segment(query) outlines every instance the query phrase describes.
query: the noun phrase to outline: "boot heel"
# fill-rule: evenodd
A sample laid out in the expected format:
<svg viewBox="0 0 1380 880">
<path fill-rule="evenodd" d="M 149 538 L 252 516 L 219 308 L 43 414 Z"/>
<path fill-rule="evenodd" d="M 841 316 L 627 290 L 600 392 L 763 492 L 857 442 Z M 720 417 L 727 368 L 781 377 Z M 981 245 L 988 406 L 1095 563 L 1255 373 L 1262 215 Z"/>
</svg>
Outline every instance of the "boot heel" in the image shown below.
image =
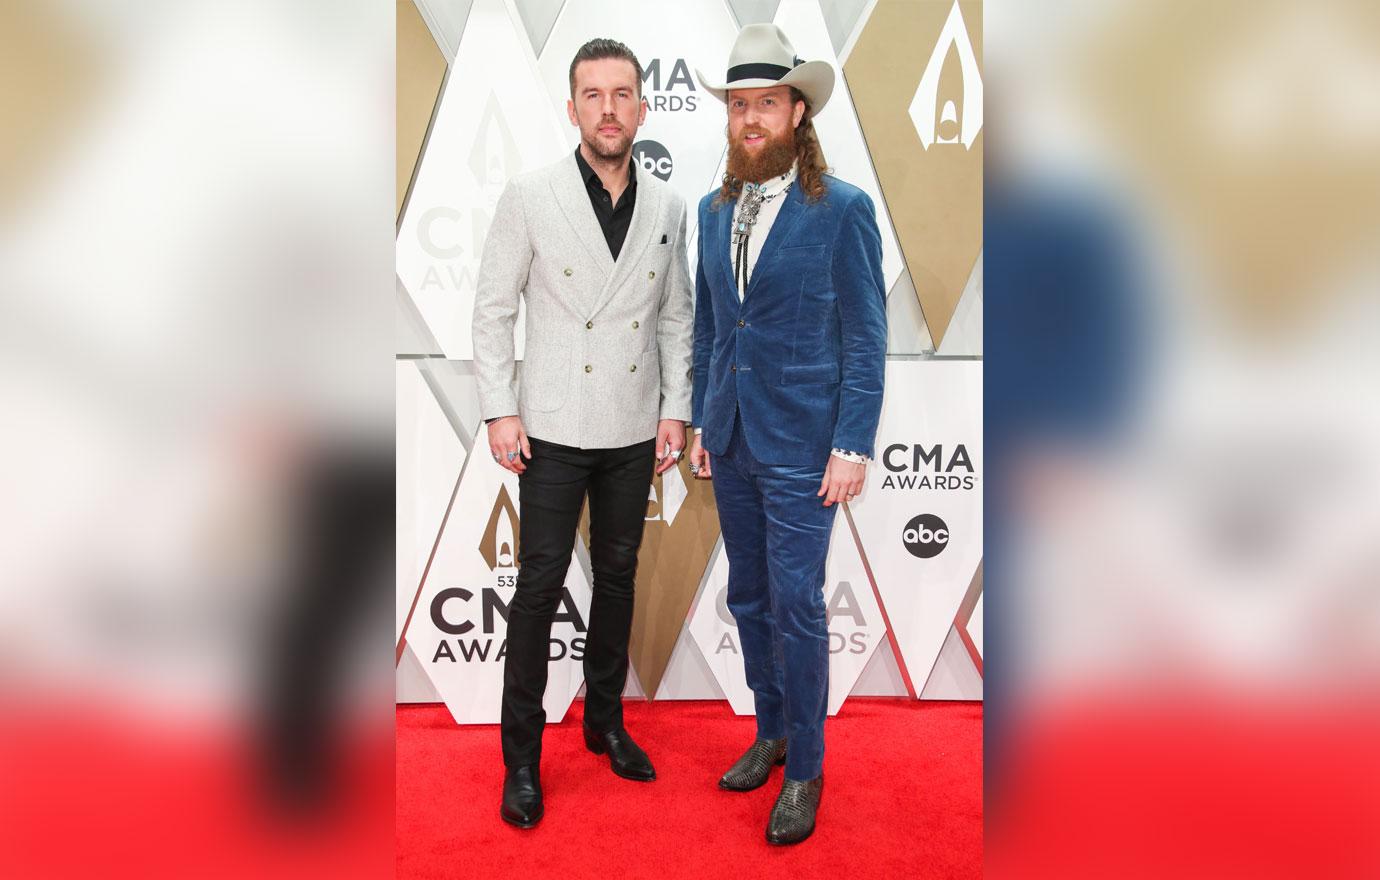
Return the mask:
<svg viewBox="0 0 1380 880">
<path fill-rule="evenodd" d="M 601 755 L 606 753 L 606 749 L 602 741 L 591 735 L 587 729 L 584 733 L 584 740 L 587 750 L 597 755 Z"/>
</svg>

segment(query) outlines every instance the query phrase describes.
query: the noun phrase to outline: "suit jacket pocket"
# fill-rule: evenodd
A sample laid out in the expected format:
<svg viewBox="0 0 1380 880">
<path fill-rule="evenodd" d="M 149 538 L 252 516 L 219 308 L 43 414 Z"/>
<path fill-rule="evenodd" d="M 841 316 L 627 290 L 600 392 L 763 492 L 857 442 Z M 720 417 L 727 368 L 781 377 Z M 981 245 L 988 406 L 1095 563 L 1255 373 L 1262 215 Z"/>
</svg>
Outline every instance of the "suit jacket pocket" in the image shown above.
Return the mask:
<svg viewBox="0 0 1380 880">
<path fill-rule="evenodd" d="M 839 364 L 835 362 L 799 365 L 788 365 L 783 367 L 781 377 L 781 385 L 789 385 L 832 384 L 839 383 L 841 374 Z"/>
<path fill-rule="evenodd" d="M 548 412 L 560 409 L 566 397 L 570 379 L 570 351 L 566 347 L 547 344 L 533 346 L 529 340 L 521 375 L 520 395 L 522 404 L 534 411 Z"/>
</svg>

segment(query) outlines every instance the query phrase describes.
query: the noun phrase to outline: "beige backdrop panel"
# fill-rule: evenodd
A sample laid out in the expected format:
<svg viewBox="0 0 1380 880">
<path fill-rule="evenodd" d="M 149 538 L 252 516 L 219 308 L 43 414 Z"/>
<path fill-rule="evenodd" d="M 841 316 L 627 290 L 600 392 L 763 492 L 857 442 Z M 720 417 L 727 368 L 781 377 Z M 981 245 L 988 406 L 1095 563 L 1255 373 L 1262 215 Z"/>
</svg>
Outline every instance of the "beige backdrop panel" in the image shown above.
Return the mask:
<svg viewBox="0 0 1380 880">
<path fill-rule="evenodd" d="M 398 0 L 396 31 L 396 169 L 397 175 L 396 214 L 401 212 L 415 167 L 421 153 L 430 121 L 446 71 L 446 61 L 412 0 Z"/>
<path fill-rule="evenodd" d="M 935 346 L 940 345 L 981 249 L 983 148 L 980 130 L 971 144 L 941 142 L 960 137 L 965 114 L 981 113 L 980 76 L 965 75 L 961 60 L 968 47 L 961 41 L 948 45 L 941 57 L 933 122 L 937 139 L 926 148 L 911 112 L 925 71 L 955 9 L 959 11 L 976 65 L 981 65 L 982 39 L 981 3 L 962 0 L 881 0 L 872 12 L 843 68 L 916 293 Z M 954 102 L 955 118 L 943 118 L 949 101 Z"/>
</svg>

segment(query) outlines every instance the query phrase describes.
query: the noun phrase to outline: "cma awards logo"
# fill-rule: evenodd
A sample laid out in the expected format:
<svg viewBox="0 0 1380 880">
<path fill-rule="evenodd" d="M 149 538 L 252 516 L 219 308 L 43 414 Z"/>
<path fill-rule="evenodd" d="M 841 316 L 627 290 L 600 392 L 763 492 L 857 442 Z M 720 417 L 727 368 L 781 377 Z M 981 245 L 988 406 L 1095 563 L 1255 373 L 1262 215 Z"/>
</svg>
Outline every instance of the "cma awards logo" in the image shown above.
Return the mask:
<svg viewBox="0 0 1380 880">
<path fill-rule="evenodd" d="M 670 179 L 673 169 L 673 160 L 667 148 L 655 140 L 642 140 L 635 143 L 632 148 L 634 162 L 646 171 L 665 181 Z"/>
<path fill-rule="evenodd" d="M 888 472 L 881 483 L 881 489 L 916 489 L 973 490 L 977 479 L 974 466 L 965 444 L 960 443 L 947 449 L 943 444 L 925 445 L 890 444 L 883 450 L 882 464 Z"/>
<path fill-rule="evenodd" d="M 434 261 L 428 265 L 418 290 L 473 290 L 476 281 L 477 263 L 499 199 L 508 180 L 523 169 L 521 155 L 496 95 L 490 92 L 466 160 L 471 182 L 462 194 L 434 193 L 447 201 L 428 208 L 421 213 L 416 229 L 417 240 L 422 251 Z"/>
<path fill-rule="evenodd" d="M 962 144 L 967 150 L 971 148 L 982 126 L 983 118 L 983 85 L 978 64 L 959 5 L 955 0 L 910 104 L 909 113 L 925 150 L 936 144 Z M 957 56 L 958 74 L 945 76 L 946 61 L 952 54 Z"/>
<path fill-rule="evenodd" d="M 911 519 L 904 527 L 902 533 L 902 542 L 908 552 L 921 559 L 928 559 L 939 555 L 948 545 L 950 534 L 946 523 L 938 516 L 931 514 L 920 514 Z"/>
<path fill-rule="evenodd" d="M 478 548 L 481 555 L 491 571 L 500 568 L 517 568 L 519 523 L 517 511 L 504 485 L 500 485 L 498 493 Z"/>
<path fill-rule="evenodd" d="M 826 605 L 826 625 L 828 629 L 829 653 L 834 654 L 844 653 L 863 654 L 868 650 L 868 642 L 871 635 L 861 605 L 849 581 L 839 581 Z M 727 585 L 718 591 L 716 602 L 716 611 L 721 621 L 732 628 L 722 633 L 713 653 L 717 655 L 727 652 L 738 655 L 740 651 L 736 640 L 737 624 L 727 604 Z"/>
<path fill-rule="evenodd" d="M 475 588 L 453 587 L 440 590 L 432 600 L 429 611 L 432 622 L 438 631 L 452 638 L 440 638 L 431 661 L 501 663 L 507 654 L 506 627 L 518 575 L 510 573 L 497 573 L 492 583 Z M 487 525 L 477 549 L 491 571 L 517 568 L 519 521 L 516 509 L 504 486 L 500 486 Z M 575 634 L 568 639 L 560 637 L 554 630 L 548 644 L 549 661 L 583 659 L 587 627 L 568 588 L 563 586 L 553 624 L 570 624 Z"/>
<path fill-rule="evenodd" d="M 644 94 L 650 110 L 671 112 L 684 111 L 694 111 L 698 106 L 698 96 L 694 94 L 696 88 L 685 59 L 677 58 L 667 66 L 663 63 L 666 59 L 656 58 L 645 65 L 643 71 Z M 647 95 L 647 87 L 650 83 L 651 93 Z"/>
</svg>

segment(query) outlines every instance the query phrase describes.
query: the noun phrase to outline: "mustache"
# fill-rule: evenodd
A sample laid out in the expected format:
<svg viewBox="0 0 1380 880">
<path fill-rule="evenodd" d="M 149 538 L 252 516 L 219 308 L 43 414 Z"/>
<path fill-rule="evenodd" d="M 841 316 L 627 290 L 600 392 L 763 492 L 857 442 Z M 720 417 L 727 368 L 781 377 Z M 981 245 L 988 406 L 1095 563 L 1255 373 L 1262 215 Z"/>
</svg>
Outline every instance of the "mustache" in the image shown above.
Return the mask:
<svg viewBox="0 0 1380 880">
<path fill-rule="evenodd" d="M 621 130 L 623 128 L 620 122 L 615 118 L 609 118 L 600 121 L 597 128 L 601 128 L 611 126 L 615 126 Z"/>
</svg>

